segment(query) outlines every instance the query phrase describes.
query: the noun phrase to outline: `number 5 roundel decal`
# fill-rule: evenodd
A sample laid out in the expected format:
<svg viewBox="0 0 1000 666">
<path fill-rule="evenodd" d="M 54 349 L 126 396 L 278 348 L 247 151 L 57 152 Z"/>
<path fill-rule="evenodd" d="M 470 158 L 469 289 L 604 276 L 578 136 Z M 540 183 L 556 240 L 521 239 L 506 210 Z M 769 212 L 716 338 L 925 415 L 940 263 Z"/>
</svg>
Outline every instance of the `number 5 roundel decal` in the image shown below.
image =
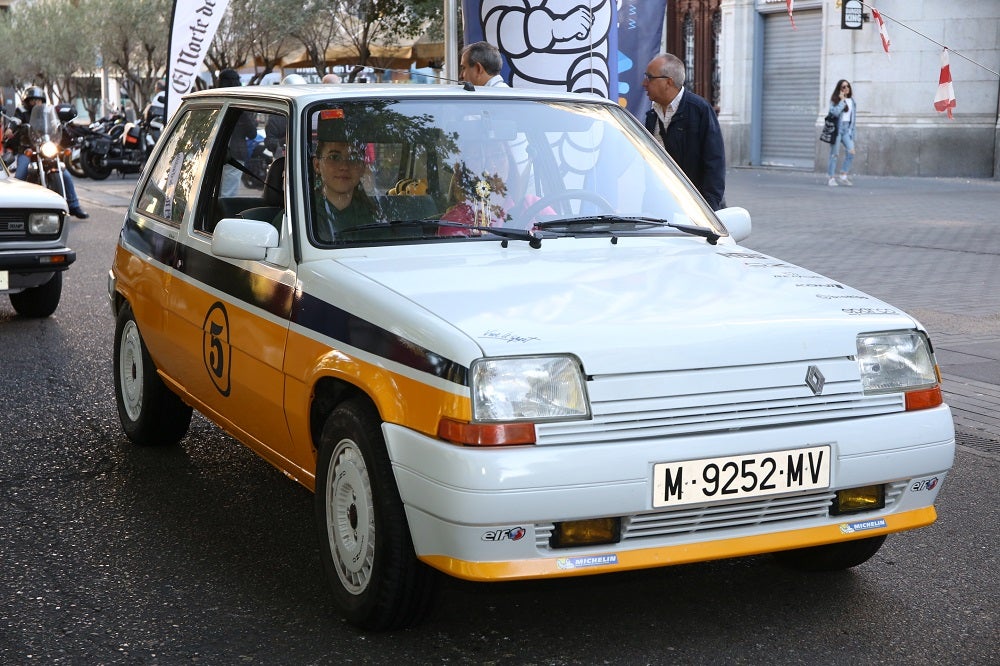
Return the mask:
<svg viewBox="0 0 1000 666">
<path fill-rule="evenodd" d="M 225 307 L 221 302 L 217 302 L 208 310 L 203 326 L 203 355 L 205 366 L 214 385 L 222 395 L 228 397 L 230 390 L 231 353 L 229 320 Z"/>
</svg>

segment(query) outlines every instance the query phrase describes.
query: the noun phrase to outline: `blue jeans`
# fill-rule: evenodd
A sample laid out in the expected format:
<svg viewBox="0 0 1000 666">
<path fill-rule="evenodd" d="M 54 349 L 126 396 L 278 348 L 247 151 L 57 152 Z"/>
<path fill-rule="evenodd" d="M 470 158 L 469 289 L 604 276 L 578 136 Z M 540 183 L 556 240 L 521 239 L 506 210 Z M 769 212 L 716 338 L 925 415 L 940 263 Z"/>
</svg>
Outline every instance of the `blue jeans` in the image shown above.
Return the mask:
<svg viewBox="0 0 1000 666">
<path fill-rule="evenodd" d="M 62 169 L 62 176 L 65 193 L 65 198 L 70 211 L 80 208 L 78 197 L 75 190 L 75 186 L 71 176 L 65 169 Z M 17 155 L 17 163 L 15 173 L 16 178 L 22 180 L 26 180 L 30 159 L 22 153 Z"/>
<path fill-rule="evenodd" d="M 843 136 L 838 136 L 837 140 L 831 145 L 828 166 L 828 176 L 832 178 L 835 174 L 841 144 L 846 149 L 846 153 L 841 170 L 841 173 L 845 174 L 849 173 L 854 157 L 855 149 L 853 137 Z"/>
</svg>

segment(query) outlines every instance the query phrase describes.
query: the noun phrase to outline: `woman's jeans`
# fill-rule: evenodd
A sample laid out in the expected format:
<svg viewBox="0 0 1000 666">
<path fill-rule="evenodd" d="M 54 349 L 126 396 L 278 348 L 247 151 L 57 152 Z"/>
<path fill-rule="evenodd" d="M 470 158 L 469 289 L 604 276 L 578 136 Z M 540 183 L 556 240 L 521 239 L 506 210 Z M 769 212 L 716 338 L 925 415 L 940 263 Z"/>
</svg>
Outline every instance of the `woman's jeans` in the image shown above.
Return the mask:
<svg viewBox="0 0 1000 666">
<path fill-rule="evenodd" d="M 844 161 L 841 169 L 841 173 L 845 174 L 849 173 L 854 157 L 854 144 L 853 137 L 842 137 L 838 135 L 837 140 L 831 145 L 828 166 L 828 176 L 832 178 L 835 174 L 841 144 L 843 144 L 846 150 Z"/>
</svg>

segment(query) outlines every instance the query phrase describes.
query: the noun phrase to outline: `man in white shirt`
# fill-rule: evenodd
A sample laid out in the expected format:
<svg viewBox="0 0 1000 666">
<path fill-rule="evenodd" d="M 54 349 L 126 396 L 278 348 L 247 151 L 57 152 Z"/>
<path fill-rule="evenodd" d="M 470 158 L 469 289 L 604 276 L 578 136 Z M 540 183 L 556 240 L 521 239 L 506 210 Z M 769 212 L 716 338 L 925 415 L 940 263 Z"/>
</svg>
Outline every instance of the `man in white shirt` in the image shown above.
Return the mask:
<svg viewBox="0 0 1000 666">
<path fill-rule="evenodd" d="M 484 41 L 480 41 L 467 46 L 462 50 L 459 71 L 459 79 L 477 86 L 494 87 L 509 87 L 500 74 L 503 64 L 501 54 L 497 47 Z"/>
</svg>

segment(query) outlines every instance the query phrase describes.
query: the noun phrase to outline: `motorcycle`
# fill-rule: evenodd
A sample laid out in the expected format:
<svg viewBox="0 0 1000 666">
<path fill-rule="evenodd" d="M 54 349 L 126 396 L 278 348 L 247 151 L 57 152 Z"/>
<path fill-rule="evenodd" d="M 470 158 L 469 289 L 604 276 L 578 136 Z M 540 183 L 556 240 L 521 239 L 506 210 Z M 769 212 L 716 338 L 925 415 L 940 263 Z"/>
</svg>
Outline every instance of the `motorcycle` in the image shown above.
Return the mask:
<svg viewBox="0 0 1000 666">
<path fill-rule="evenodd" d="M 26 177 L 27 181 L 42 185 L 64 197 L 66 196 L 63 175 L 64 166 L 63 159 L 68 152 L 59 146 L 62 125 L 69 122 L 75 116 L 75 112 L 67 105 L 62 108 L 45 104 L 33 106 L 28 124 L 23 124 L 15 118 L 8 119 L 16 126 L 15 133 L 22 133 L 27 140 L 22 142 L 31 146 L 23 152 L 30 160 Z"/>
<path fill-rule="evenodd" d="M 140 120 L 133 122 L 125 122 L 123 116 L 115 116 L 104 129 L 92 128 L 89 134 L 81 140 L 80 164 L 87 177 L 96 180 L 104 180 L 116 169 L 122 174 L 137 173 L 141 171 L 154 146 L 163 128 L 163 117 L 152 109 L 150 104 Z"/>
<path fill-rule="evenodd" d="M 83 138 L 90 133 L 90 129 L 85 126 L 71 122 L 63 122 L 61 137 L 59 144 L 65 151 L 63 160 L 65 168 L 76 178 L 82 178 L 87 176 L 83 170 L 80 158 Z M 70 115 L 72 120 L 78 115 L 74 106 L 68 105 L 58 105 L 56 109 L 59 116 Z"/>
</svg>

